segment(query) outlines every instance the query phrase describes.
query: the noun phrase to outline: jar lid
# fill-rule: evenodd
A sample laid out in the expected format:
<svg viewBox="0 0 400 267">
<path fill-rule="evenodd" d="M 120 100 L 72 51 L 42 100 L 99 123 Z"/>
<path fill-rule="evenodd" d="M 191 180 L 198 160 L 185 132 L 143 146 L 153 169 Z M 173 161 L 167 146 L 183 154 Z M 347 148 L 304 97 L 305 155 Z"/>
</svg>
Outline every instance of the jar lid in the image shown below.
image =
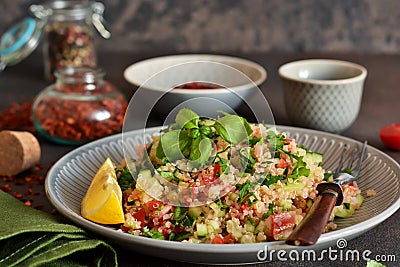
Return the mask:
<svg viewBox="0 0 400 267">
<path fill-rule="evenodd" d="M 62 21 L 67 20 L 78 20 L 83 19 L 92 15 L 92 9 L 91 4 L 88 0 L 84 1 L 80 0 L 79 1 L 75 0 L 71 0 L 67 1 L 63 0 L 57 0 L 55 1 L 49 1 L 44 4 L 44 6 L 52 11 L 51 15 L 53 20 L 58 20 Z"/>
<path fill-rule="evenodd" d="M 33 18 L 27 17 L 20 22 L 13 26 L 5 32 L 2 36 L 0 40 L 0 70 L 4 69 L 8 65 L 13 65 L 19 62 L 25 58 L 29 55 L 35 50 L 39 43 L 42 30 L 43 24 Z"/>
</svg>

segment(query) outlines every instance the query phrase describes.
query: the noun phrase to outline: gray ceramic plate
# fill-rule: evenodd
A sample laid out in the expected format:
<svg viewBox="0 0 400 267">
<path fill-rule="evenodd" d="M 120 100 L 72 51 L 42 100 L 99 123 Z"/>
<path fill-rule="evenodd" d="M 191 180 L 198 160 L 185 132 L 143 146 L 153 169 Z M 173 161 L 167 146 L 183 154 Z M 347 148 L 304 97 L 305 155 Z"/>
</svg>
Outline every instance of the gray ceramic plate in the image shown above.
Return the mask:
<svg viewBox="0 0 400 267">
<path fill-rule="evenodd" d="M 94 223 L 80 216 L 80 203 L 96 171 L 106 157 L 110 157 L 115 162 L 120 162 L 124 156 L 122 146 L 122 135 L 115 135 L 86 144 L 67 154 L 54 165 L 48 173 L 45 185 L 47 195 L 50 201 L 60 213 L 82 227 L 103 236 L 111 242 L 144 254 L 180 261 L 202 263 L 222 264 L 237 263 L 248 263 L 263 260 L 261 251 L 281 250 L 290 251 L 294 250 L 313 249 L 318 250 L 337 246 L 338 240 L 347 241 L 356 237 L 376 226 L 396 212 L 400 206 L 400 165 L 387 155 L 370 146 L 368 148 L 358 183 L 364 195 L 368 189 L 376 189 L 377 195 L 373 197 L 365 197 L 365 201 L 360 209 L 351 218 L 336 220 L 339 229 L 322 235 L 316 245 L 302 248 L 290 246 L 281 241 L 250 244 L 227 244 L 223 245 L 203 244 L 190 244 L 178 242 L 166 241 L 134 236 L 119 231 L 115 228 Z M 312 130 L 290 127 L 278 126 L 278 131 L 284 131 L 311 150 L 320 152 L 324 154 L 324 168 L 333 170 L 338 161 L 340 153 L 346 144 L 353 146 L 362 144 L 354 140 L 340 136 Z M 150 135 L 158 133 L 161 128 L 151 128 L 146 130 L 147 136 L 143 137 L 143 131 L 134 131 L 124 134 L 124 140 L 136 145 L 149 141 Z"/>
</svg>

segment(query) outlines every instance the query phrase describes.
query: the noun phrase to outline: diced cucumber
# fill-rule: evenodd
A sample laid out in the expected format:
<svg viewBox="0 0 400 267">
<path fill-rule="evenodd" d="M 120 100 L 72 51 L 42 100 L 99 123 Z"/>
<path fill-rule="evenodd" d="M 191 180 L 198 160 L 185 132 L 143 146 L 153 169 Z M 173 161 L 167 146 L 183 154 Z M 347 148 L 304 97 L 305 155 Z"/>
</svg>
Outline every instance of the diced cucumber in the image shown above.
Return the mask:
<svg viewBox="0 0 400 267">
<path fill-rule="evenodd" d="M 226 215 L 226 211 L 224 210 L 220 210 L 217 215 L 219 217 L 224 217 Z"/>
<path fill-rule="evenodd" d="M 206 237 L 208 233 L 207 224 L 201 223 L 197 223 L 196 226 L 197 232 L 197 236 L 201 238 L 204 237 Z"/>
<path fill-rule="evenodd" d="M 291 192 L 300 190 L 304 188 L 305 186 L 304 184 L 297 181 L 293 181 L 295 182 L 285 184 L 284 186 L 283 184 L 283 190 L 287 192 Z"/>
<path fill-rule="evenodd" d="M 143 170 L 141 170 L 138 175 L 138 177 L 136 181 L 137 187 L 141 189 L 153 197 L 158 198 L 163 194 L 163 187 L 156 178 L 155 178 L 151 175 L 151 171 L 147 169 Z"/>
<path fill-rule="evenodd" d="M 219 206 L 214 202 L 213 201 L 210 205 L 210 208 L 214 210 L 216 213 L 219 209 Z"/>
<path fill-rule="evenodd" d="M 197 218 L 201 216 L 202 210 L 200 206 L 197 206 L 193 207 L 189 207 L 188 212 L 190 216 Z"/>
<path fill-rule="evenodd" d="M 305 161 L 314 164 L 318 165 L 322 165 L 323 155 L 323 154 L 316 152 L 307 152 L 303 159 Z"/>
<path fill-rule="evenodd" d="M 207 227 L 208 233 L 213 233 L 218 231 L 220 227 L 219 222 L 215 220 L 210 220 L 212 221 L 207 222 L 208 228 Z"/>
<path fill-rule="evenodd" d="M 256 226 L 255 231 L 263 232 L 266 224 L 265 225 L 265 220 L 260 220 L 259 224 Z"/>
<path fill-rule="evenodd" d="M 214 202 L 210 204 L 210 208 L 214 211 L 218 218 L 219 217 L 224 217 L 226 213 L 225 210 L 225 208 L 222 209 L 221 206 Z"/>
<path fill-rule="evenodd" d="M 282 208 L 282 209 L 287 211 L 288 209 L 289 211 L 292 205 L 292 200 L 290 199 L 285 199 L 280 201 L 280 205 Z"/>
<path fill-rule="evenodd" d="M 359 205 L 361 205 L 363 203 L 364 199 L 364 198 L 361 194 L 357 194 L 356 197 Z"/>
<path fill-rule="evenodd" d="M 250 221 L 246 221 L 244 226 L 246 231 L 250 232 L 254 232 L 255 230 L 255 228 L 254 223 L 253 225 Z"/>
<path fill-rule="evenodd" d="M 333 212 L 334 216 L 342 218 L 347 218 L 353 215 L 355 211 L 353 207 L 349 206 L 347 209 L 343 204 L 340 206 L 335 206 Z"/>
</svg>

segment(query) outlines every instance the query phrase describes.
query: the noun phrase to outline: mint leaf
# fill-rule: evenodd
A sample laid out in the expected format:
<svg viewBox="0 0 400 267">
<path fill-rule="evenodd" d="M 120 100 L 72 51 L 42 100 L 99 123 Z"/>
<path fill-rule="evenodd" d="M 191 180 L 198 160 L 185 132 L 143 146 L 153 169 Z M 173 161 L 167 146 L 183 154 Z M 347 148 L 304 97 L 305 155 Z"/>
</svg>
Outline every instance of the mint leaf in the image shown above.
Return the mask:
<svg viewBox="0 0 400 267">
<path fill-rule="evenodd" d="M 156 149 L 156 157 L 160 159 L 161 159 L 165 158 L 165 154 L 164 152 L 161 137 L 160 139 Z"/>
<path fill-rule="evenodd" d="M 181 152 L 185 158 L 188 158 L 189 156 L 192 142 L 192 138 L 189 135 L 187 131 L 180 131 L 179 138 L 179 147 Z"/>
<path fill-rule="evenodd" d="M 237 144 L 247 139 L 249 135 L 252 131 L 249 123 L 243 118 L 239 116 L 235 115 L 227 115 L 220 118 L 216 121 L 215 128 L 219 135 L 226 141 L 232 144 Z"/>
<path fill-rule="evenodd" d="M 172 131 L 166 132 L 163 136 L 162 134 L 161 140 L 158 147 L 157 148 L 157 152 L 159 151 L 160 145 L 163 152 L 163 153 L 168 159 L 171 162 L 175 162 L 176 160 L 184 158 L 184 156 L 181 150 L 180 143 L 180 135 L 181 131 L 179 130 L 174 130 Z M 186 144 L 182 145 L 185 147 Z M 161 155 L 161 151 L 159 154 Z"/>
<path fill-rule="evenodd" d="M 178 113 L 175 119 L 175 122 L 182 128 L 190 129 L 197 128 L 199 128 L 198 127 L 200 120 L 198 114 L 187 108 L 182 108 Z"/>
<path fill-rule="evenodd" d="M 208 162 L 209 157 L 210 158 L 212 151 L 212 143 L 210 139 L 206 138 L 196 138 L 198 139 L 194 139 L 191 145 L 191 150 L 189 158 L 191 161 L 191 165 L 194 167 L 198 167 L 203 165 Z"/>
</svg>

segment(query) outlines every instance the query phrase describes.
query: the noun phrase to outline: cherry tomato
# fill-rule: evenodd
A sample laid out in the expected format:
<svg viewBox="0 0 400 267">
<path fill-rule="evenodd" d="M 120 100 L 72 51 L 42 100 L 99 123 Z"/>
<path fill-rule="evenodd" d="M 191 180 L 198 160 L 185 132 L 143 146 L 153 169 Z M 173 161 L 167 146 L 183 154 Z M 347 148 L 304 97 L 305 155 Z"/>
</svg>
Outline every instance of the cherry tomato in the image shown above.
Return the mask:
<svg viewBox="0 0 400 267">
<path fill-rule="evenodd" d="M 389 125 L 382 128 L 379 133 L 381 140 L 382 140 L 383 144 L 392 149 L 400 151 L 400 123 L 396 123 Z"/>
</svg>

